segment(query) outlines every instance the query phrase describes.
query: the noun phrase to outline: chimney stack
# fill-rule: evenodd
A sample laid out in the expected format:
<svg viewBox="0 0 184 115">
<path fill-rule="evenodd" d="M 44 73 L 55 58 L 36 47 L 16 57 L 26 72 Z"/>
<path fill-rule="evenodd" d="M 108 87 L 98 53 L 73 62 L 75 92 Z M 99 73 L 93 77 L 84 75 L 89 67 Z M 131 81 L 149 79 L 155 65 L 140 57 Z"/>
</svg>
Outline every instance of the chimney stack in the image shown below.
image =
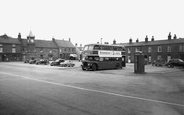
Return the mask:
<svg viewBox="0 0 184 115">
<path fill-rule="evenodd" d="M 113 44 L 116 44 L 116 40 L 114 38 Z"/>
<path fill-rule="evenodd" d="M 21 33 L 18 34 L 18 39 L 21 39 Z"/>
<path fill-rule="evenodd" d="M 129 41 L 129 43 L 132 43 L 132 38 L 130 38 Z"/>
<path fill-rule="evenodd" d="M 140 42 L 139 41 L 139 39 L 137 37 L 136 43 Z"/>
<path fill-rule="evenodd" d="M 173 38 L 176 39 L 177 39 L 176 33 Z"/>
<path fill-rule="evenodd" d="M 148 42 L 148 36 L 146 34 L 145 42 Z"/>
<path fill-rule="evenodd" d="M 168 40 L 171 40 L 172 35 L 171 37 L 171 31 L 168 36 Z"/>
<path fill-rule="evenodd" d="M 151 41 L 154 41 L 154 37 L 153 35 Z"/>
</svg>

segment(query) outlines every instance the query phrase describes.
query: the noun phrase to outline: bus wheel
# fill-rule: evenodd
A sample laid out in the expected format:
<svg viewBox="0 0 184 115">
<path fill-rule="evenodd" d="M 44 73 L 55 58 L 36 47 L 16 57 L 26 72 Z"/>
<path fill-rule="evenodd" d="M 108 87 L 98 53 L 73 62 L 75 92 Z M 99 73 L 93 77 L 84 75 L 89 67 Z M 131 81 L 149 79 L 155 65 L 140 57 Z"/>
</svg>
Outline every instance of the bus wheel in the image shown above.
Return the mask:
<svg viewBox="0 0 184 115">
<path fill-rule="evenodd" d="M 120 65 L 118 64 L 117 63 L 115 68 L 117 69 L 120 69 Z"/>
<path fill-rule="evenodd" d="M 97 65 L 95 64 L 92 65 L 92 70 L 95 71 L 97 70 Z"/>
</svg>

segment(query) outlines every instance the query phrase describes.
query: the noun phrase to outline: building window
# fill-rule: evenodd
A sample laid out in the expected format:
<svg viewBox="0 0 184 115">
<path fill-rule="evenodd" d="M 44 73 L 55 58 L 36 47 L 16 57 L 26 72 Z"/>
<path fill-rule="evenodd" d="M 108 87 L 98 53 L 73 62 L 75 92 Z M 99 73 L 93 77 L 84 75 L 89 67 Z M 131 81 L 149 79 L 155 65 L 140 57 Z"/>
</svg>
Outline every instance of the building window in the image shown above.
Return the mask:
<svg viewBox="0 0 184 115">
<path fill-rule="evenodd" d="M 128 53 L 131 53 L 130 48 L 128 48 Z"/>
<path fill-rule="evenodd" d="M 34 39 L 29 40 L 32 42 L 30 43 L 34 43 Z"/>
<path fill-rule="evenodd" d="M 149 57 L 148 55 L 148 59 L 149 63 L 151 63 L 151 59 L 152 60 L 150 55 Z"/>
<path fill-rule="evenodd" d="M 3 53 L 3 49 L 4 48 L 0 47 L 0 53 Z"/>
<path fill-rule="evenodd" d="M 168 46 L 167 48 L 167 52 L 171 52 L 171 46 Z"/>
<path fill-rule="evenodd" d="M 162 47 L 160 46 L 158 46 L 158 52 L 162 52 Z"/>
<path fill-rule="evenodd" d="M 161 55 L 158 55 L 157 58 L 157 60 L 161 60 L 162 59 Z"/>
<path fill-rule="evenodd" d="M 179 52 L 182 52 L 183 48 L 182 45 L 179 45 Z"/>
<path fill-rule="evenodd" d="M 75 52 L 75 48 L 72 48 L 72 52 Z"/>
<path fill-rule="evenodd" d="M 150 47 L 148 47 L 148 51 L 149 53 L 152 52 L 152 48 Z"/>
<path fill-rule="evenodd" d="M 16 45 L 14 44 L 12 44 L 12 47 L 16 47 Z"/>
<path fill-rule="evenodd" d="M 135 51 L 135 52 L 139 52 L 140 50 L 140 48 L 136 48 Z"/>
<path fill-rule="evenodd" d="M 0 44 L 0 51 L 2 54 L 3 51 L 2 45 L 3 46 L 4 45 Z"/>
<path fill-rule="evenodd" d="M 16 48 L 12 48 L 12 53 L 16 53 Z"/>
</svg>

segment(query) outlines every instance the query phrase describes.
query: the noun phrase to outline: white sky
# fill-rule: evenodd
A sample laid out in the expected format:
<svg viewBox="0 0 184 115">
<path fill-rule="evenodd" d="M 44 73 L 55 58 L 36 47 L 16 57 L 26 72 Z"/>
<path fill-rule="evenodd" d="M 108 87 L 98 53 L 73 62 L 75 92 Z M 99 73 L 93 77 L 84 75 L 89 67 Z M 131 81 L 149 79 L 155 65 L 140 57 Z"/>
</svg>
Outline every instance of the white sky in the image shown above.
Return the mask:
<svg viewBox="0 0 184 115">
<path fill-rule="evenodd" d="M 148 35 L 149 41 L 153 35 L 155 40 L 166 39 L 170 31 L 172 33 L 172 37 L 175 33 L 178 37 L 184 38 L 184 32 L 182 27 L 184 27 L 184 18 L 183 13 L 184 9 L 183 0 L 1 0 L 0 15 L 0 35 L 6 34 L 12 37 L 17 37 L 18 33 L 20 32 L 23 38 L 26 38 L 30 31 L 30 29 L 37 39 L 51 40 L 53 37 L 57 39 L 63 39 L 68 40 L 69 37 L 74 45 L 75 43 L 84 45 L 89 43 L 93 43 L 100 42 L 101 37 L 103 42 L 107 42 L 111 43 L 115 39 L 118 43 L 123 42 L 121 43 L 129 42 L 129 39 L 132 38 L 134 43 L 137 38 L 139 38 L 139 41 L 144 41 L 146 35 Z"/>
</svg>

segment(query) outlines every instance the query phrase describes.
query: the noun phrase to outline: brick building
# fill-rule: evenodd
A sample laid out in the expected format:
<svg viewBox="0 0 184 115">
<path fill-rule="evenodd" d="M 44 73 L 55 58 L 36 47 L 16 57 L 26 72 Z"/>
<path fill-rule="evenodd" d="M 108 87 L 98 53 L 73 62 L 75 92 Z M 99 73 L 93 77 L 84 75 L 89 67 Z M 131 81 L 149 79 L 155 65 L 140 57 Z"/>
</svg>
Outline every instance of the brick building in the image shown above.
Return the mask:
<svg viewBox="0 0 184 115">
<path fill-rule="evenodd" d="M 129 39 L 129 43 L 119 43 L 125 46 L 126 50 L 126 62 L 131 63 L 135 62 L 134 61 L 134 56 L 135 52 L 140 51 L 144 53 L 145 55 L 145 59 L 147 62 L 148 63 L 152 63 L 154 61 L 160 60 L 164 60 L 166 62 L 171 59 L 175 58 L 179 58 L 184 60 L 184 38 L 177 38 L 175 34 L 173 38 L 172 39 L 171 33 L 169 33 L 168 38 L 164 40 L 155 40 L 153 35 L 150 41 L 146 35 L 145 41 L 139 42 L 138 38 L 135 43 L 134 41 L 133 43 L 132 39 Z"/>
<path fill-rule="evenodd" d="M 58 40 L 53 39 L 49 41 L 50 40 L 43 40 L 35 39 L 35 36 L 34 36 L 31 31 L 27 37 L 27 40 L 26 38 L 22 38 L 20 33 L 19 32 L 18 38 L 13 38 L 6 35 L 4 35 L 0 36 L 0 62 L 3 61 L 23 61 L 26 59 L 32 59 L 30 58 L 39 59 L 45 59 L 54 60 L 60 57 L 65 59 L 69 59 L 69 55 L 72 53 L 76 54 L 76 49 L 69 39 L 69 41 L 65 40 L 61 40 L 57 39 Z"/>
<path fill-rule="evenodd" d="M 63 39 L 63 40 L 54 39 L 53 37 L 52 41 L 56 44 L 59 49 L 59 57 L 65 59 L 69 59 L 70 54 L 76 54 L 76 48 L 71 42 L 71 41 L 70 37 L 68 41 Z"/>
<path fill-rule="evenodd" d="M 3 61 L 21 61 L 21 44 L 19 40 L 8 36 L 5 34 L 1 36 L 0 37 L 0 62 Z"/>
</svg>

